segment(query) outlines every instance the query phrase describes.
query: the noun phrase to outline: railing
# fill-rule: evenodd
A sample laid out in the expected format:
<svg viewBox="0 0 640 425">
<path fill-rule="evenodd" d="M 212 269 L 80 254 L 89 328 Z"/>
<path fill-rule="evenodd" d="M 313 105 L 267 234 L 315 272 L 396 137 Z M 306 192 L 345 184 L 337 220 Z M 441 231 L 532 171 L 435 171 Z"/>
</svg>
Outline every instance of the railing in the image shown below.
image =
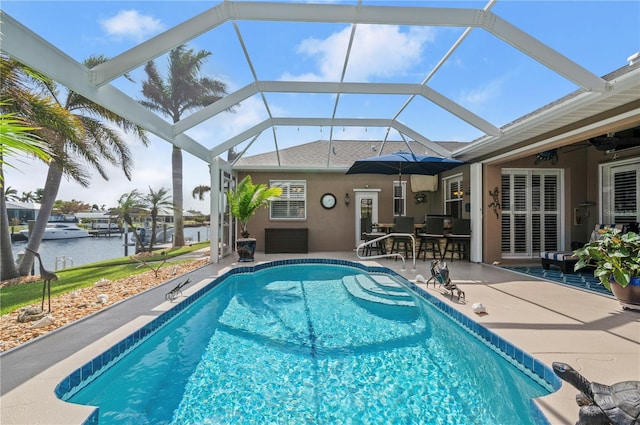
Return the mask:
<svg viewBox="0 0 640 425">
<path fill-rule="evenodd" d="M 406 261 L 403 255 L 399 253 L 394 253 L 375 255 L 368 256 L 364 256 L 360 254 L 360 250 L 366 247 L 374 244 L 391 237 L 396 236 L 410 237 L 412 241 L 412 270 L 416 270 L 415 236 L 409 233 L 390 233 L 374 239 L 363 243 L 359 245 L 356 249 L 356 256 L 360 259 L 371 259 L 399 257 L 402 261 L 402 266 L 401 270 L 404 271 L 406 270 Z"/>
<path fill-rule="evenodd" d="M 55 263 L 55 270 L 59 270 L 59 265 L 62 265 L 61 269 L 66 270 L 68 263 L 70 267 L 73 267 L 73 263 L 74 261 L 71 257 L 63 256 L 56 256 Z"/>
</svg>

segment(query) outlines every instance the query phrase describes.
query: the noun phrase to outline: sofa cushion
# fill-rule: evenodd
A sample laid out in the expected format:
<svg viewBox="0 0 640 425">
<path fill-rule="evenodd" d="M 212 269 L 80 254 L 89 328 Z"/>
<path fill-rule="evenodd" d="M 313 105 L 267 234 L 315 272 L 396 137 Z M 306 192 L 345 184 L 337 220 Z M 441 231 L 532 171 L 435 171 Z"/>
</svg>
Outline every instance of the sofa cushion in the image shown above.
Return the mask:
<svg viewBox="0 0 640 425">
<path fill-rule="evenodd" d="M 556 261 L 578 260 L 577 259 L 573 252 L 544 251 L 540 253 L 540 257 L 544 259 Z"/>
</svg>

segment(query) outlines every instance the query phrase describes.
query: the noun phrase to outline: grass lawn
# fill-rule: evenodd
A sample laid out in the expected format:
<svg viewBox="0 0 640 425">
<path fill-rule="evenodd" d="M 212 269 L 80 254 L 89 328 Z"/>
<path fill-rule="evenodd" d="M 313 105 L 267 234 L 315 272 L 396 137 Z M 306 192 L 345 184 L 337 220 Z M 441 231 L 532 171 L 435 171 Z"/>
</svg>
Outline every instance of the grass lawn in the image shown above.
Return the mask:
<svg viewBox="0 0 640 425">
<path fill-rule="evenodd" d="M 97 281 L 103 278 L 111 280 L 116 280 L 124 277 L 142 273 L 151 269 L 145 266 L 141 267 L 139 262 L 126 257 L 122 257 L 62 270 L 55 272 L 60 279 L 51 285 L 51 296 L 55 297 L 82 288 L 91 286 Z M 0 314 L 4 315 L 24 306 L 39 302 L 42 297 L 42 280 L 0 288 Z M 209 241 L 185 247 L 155 251 L 152 256 L 145 258 L 146 262 L 158 264 L 163 258 L 162 251 L 168 259 L 209 246 Z M 168 261 L 164 266 L 175 264 L 178 259 L 172 262 Z"/>
</svg>

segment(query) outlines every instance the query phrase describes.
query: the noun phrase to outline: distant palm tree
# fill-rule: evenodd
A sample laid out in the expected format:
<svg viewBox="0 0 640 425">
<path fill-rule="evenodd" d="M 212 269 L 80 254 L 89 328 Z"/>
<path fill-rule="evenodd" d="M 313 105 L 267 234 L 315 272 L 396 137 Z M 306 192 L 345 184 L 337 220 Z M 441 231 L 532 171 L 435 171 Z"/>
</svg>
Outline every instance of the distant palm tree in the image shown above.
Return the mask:
<svg viewBox="0 0 640 425">
<path fill-rule="evenodd" d="M 139 246 L 142 252 L 145 250 L 144 242 L 141 238 L 140 234 L 136 230 L 133 221 L 133 215 L 137 215 L 142 211 L 146 209 L 147 205 L 146 201 L 137 190 L 133 190 L 132 192 L 126 193 L 119 198 L 117 208 L 111 212 L 118 215 L 132 230 L 138 247 Z"/>
<path fill-rule="evenodd" d="M 171 118 L 174 123 L 179 122 L 185 112 L 205 107 L 217 101 L 227 94 L 226 83 L 200 76 L 200 71 L 206 60 L 212 53 L 204 50 L 196 52 L 192 49 L 188 49 L 185 45 L 180 45 L 169 52 L 169 68 L 166 80 L 162 78 L 153 61 L 148 62 L 145 67 L 148 78 L 143 84 L 142 94 L 146 99 L 139 102 L 153 111 L 161 113 Z M 172 186 L 174 216 L 173 246 L 184 246 L 183 187 L 182 150 L 174 144 L 172 152 Z"/>
<path fill-rule="evenodd" d="M 22 202 L 35 202 L 36 196 L 32 191 L 24 192 L 23 190 L 20 200 Z"/>
<path fill-rule="evenodd" d="M 149 251 L 152 251 L 156 241 L 156 230 L 158 212 L 165 209 L 171 209 L 173 205 L 169 197 L 169 191 L 165 188 L 161 188 L 157 191 L 155 191 L 149 187 L 149 193 L 144 198 L 150 211 L 152 222 L 152 232 L 150 242 Z"/>
<path fill-rule="evenodd" d="M 211 190 L 210 186 L 204 185 L 201 185 L 197 186 L 193 189 L 192 194 L 193 198 L 202 201 L 204 200 L 204 195 L 209 192 Z"/>
<path fill-rule="evenodd" d="M 4 189 L 4 199 L 7 201 L 12 201 L 17 202 L 15 201 L 20 201 L 20 198 L 16 189 L 15 189 L 10 186 L 6 186 Z"/>
<path fill-rule="evenodd" d="M 25 109 L 20 110 L 30 122 L 40 126 L 39 134 L 46 142 L 54 156 L 49 166 L 39 212 L 27 244 L 27 249 L 18 268 L 19 275 L 26 275 L 30 271 L 34 258 L 32 252 L 38 251 L 49 216 L 52 210 L 63 176 L 70 178 L 85 187 L 89 186 L 91 179 L 85 168 L 89 165 L 108 181 L 105 165 L 110 164 L 120 167 L 127 178 L 131 179 L 132 159 L 130 151 L 124 139 L 114 126 L 134 134 L 146 145 L 148 140 L 144 130 L 107 109 L 70 90 L 65 90 L 53 81 L 28 69 L 13 61 L 3 58 L 22 79 L 26 81 L 24 93 L 42 93 L 50 103 L 39 108 Z M 88 69 L 108 60 L 103 56 L 92 56 L 83 63 Z M 3 100 L 5 97 L 5 85 L 3 80 Z"/>
<path fill-rule="evenodd" d="M 39 188 L 35 190 L 34 201 L 37 203 L 41 203 L 44 195 L 44 190 L 43 188 Z"/>
</svg>

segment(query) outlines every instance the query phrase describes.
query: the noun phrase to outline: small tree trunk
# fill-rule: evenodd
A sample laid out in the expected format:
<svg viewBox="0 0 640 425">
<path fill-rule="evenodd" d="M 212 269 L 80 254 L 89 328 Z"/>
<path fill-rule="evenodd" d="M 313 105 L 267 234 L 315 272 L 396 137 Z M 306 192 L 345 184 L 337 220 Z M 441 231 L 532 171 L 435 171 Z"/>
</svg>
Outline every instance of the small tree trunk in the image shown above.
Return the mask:
<svg viewBox="0 0 640 425">
<path fill-rule="evenodd" d="M 4 180 L 0 184 L 0 280 L 5 280 L 15 278 L 19 276 L 18 270 L 16 266 L 11 247 L 11 237 L 9 227 L 8 213 L 5 199 Z M 3 177 L 2 164 L 0 160 L 0 177 Z"/>
</svg>

